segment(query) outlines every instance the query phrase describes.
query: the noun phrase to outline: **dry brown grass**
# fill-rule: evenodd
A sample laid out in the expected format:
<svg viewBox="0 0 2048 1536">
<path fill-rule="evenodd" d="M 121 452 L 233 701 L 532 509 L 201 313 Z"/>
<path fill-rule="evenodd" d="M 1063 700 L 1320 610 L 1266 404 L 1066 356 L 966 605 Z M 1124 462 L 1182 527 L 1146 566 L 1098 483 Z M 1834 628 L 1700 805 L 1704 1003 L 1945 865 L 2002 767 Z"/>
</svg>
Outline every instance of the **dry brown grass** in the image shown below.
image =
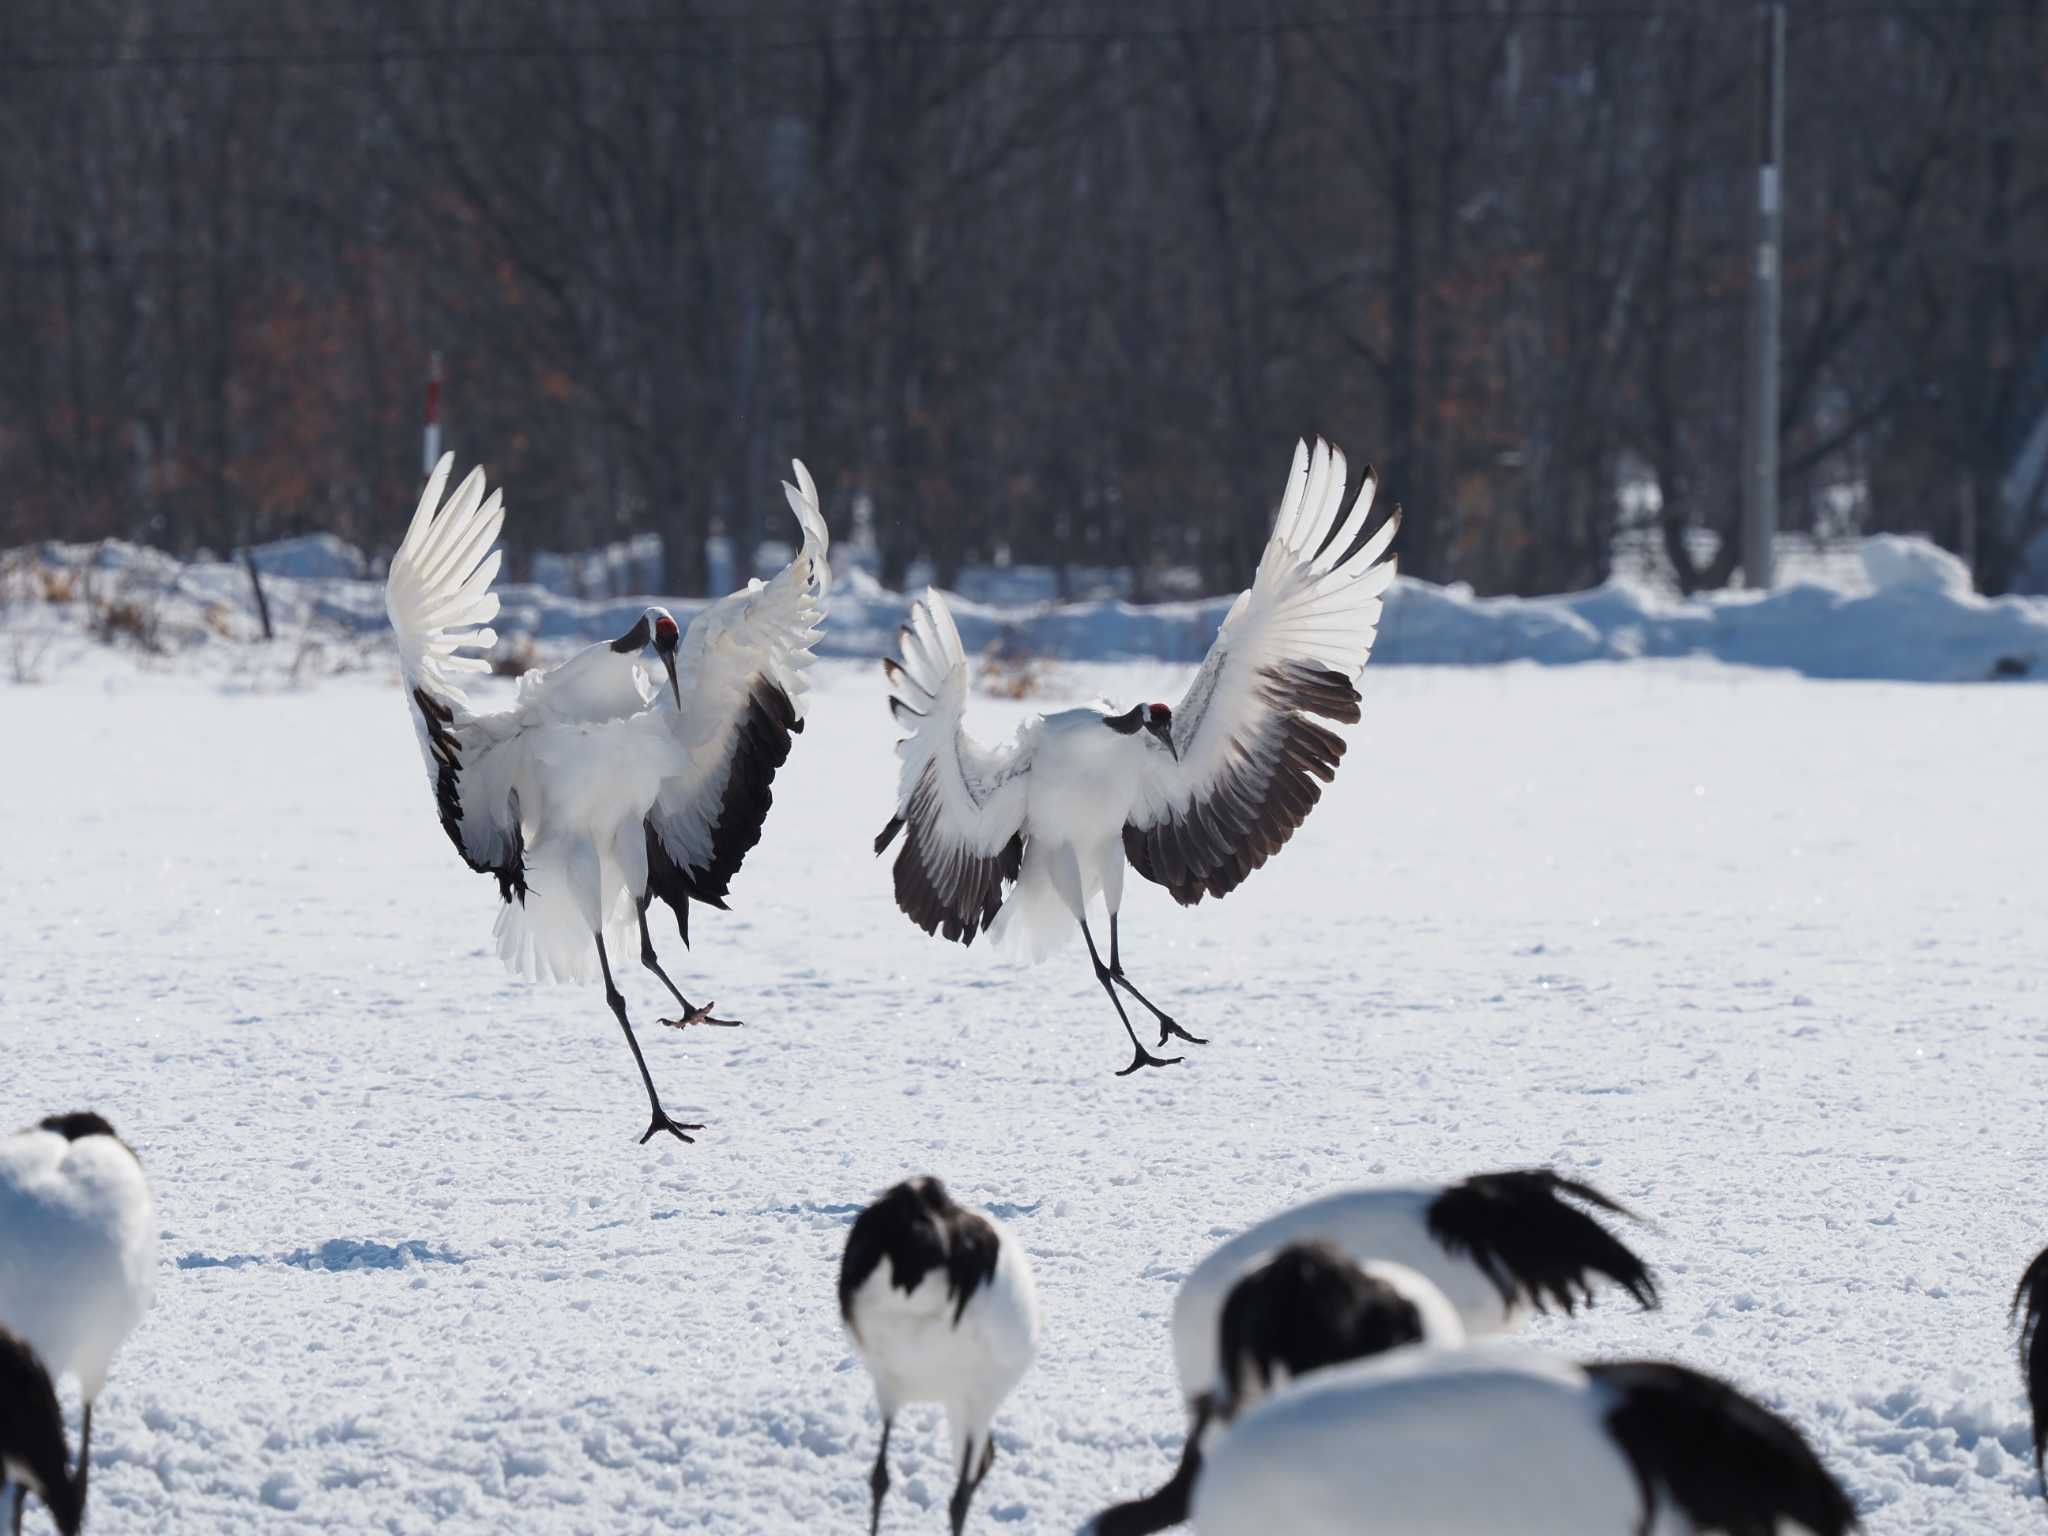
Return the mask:
<svg viewBox="0 0 2048 1536">
<path fill-rule="evenodd" d="M 1016 701 L 1031 700 L 1046 691 L 1052 680 L 1052 665 L 1049 660 L 1028 650 L 1015 630 L 1006 630 L 985 648 L 978 660 L 976 679 L 981 690 L 989 695 Z"/>
<path fill-rule="evenodd" d="M 490 668 L 493 675 L 516 678 L 533 669 L 537 663 L 536 648 L 531 638 L 526 635 L 506 639 L 497 647 L 490 659 Z"/>
<path fill-rule="evenodd" d="M 124 577 L 119 580 L 111 593 L 103 598 L 87 587 L 86 596 L 89 603 L 88 633 L 101 644 L 114 645 L 125 641 L 150 654 L 161 655 L 166 651 L 162 629 L 161 590 L 137 586 Z"/>
</svg>

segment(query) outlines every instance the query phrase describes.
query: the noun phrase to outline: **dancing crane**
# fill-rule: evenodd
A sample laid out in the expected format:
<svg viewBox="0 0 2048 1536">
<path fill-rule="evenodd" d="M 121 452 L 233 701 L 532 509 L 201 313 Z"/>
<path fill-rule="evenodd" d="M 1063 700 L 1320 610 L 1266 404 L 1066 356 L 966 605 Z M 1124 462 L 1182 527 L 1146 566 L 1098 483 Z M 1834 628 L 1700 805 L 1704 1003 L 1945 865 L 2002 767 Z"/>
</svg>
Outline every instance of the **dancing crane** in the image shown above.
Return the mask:
<svg viewBox="0 0 2048 1536">
<path fill-rule="evenodd" d="M 662 1131 L 689 1143 L 701 1125 L 675 1122 L 665 1113 L 612 971 L 610 955 L 637 934 L 641 964 L 663 982 L 683 1012 L 670 1025 L 733 1024 L 689 1003 L 660 965 L 645 916 L 655 898 L 671 907 L 686 946 L 690 902 L 724 909 L 731 879 L 761 835 L 775 777 L 804 721 L 805 677 L 829 585 L 828 536 L 814 484 L 801 462 L 785 492 L 803 533 L 794 559 L 766 585 L 759 580 L 703 609 L 683 634 L 666 608 L 650 607 L 618 639 L 589 646 L 553 669 L 524 673 L 513 704 L 494 713 L 473 710 L 457 679 L 489 664 L 462 651 L 490 648 L 499 599 L 491 587 L 502 557 L 492 549 L 503 522 L 500 491 L 485 497 L 483 471 L 476 468 L 442 504 L 453 456 L 444 456 L 430 477 L 387 577 L 386 607 L 397 639 L 404 685 L 443 829 L 470 868 L 496 881 L 501 902 L 495 929 L 500 956 L 511 970 L 533 980 L 603 981 L 606 999 L 633 1052 L 653 1113 L 641 1144 Z M 666 687 L 657 687 L 641 658 L 650 646 L 664 669 Z"/>
<path fill-rule="evenodd" d="M 1148 999 L 1124 974 L 1117 922 L 1126 863 L 1188 905 L 1227 894 L 1284 845 L 1332 780 L 1347 743 L 1309 716 L 1356 724 L 1362 713 L 1355 683 L 1369 657 L 1395 561 L 1383 558 L 1399 526 L 1398 509 L 1361 543 L 1376 484 L 1368 468 L 1348 517 L 1342 516 L 1346 471 L 1342 453 L 1319 442 L 1313 452 L 1299 443 L 1273 530 L 1252 585 L 1231 607 L 1202 666 L 1177 708 L 1150 702 L 1119 713 L 1088 705 L 1030 721 L 1007 745 L 984 747 L 962 725 L 969 670 L 956 622 L 936 589 L 919 599 L 900 635 L 900 660 L 885 660 L 893 712 L 906 729 L 895 812 L 874 843 L 877 856 L 907 830 L 893 873 L 898 905 L 921 929 L 967 945 L 986 927 L 997 946 L 1038 959 L 1080 926 L 1095 973 L 1130 1038 L 1135 1056 L 1119 1076 L 1180 1061 L 1148 1052 L 1132 1028 L 1119 988 L 1154 1015 L 1162 1048 L 1170 1038 L 1205 1044 Z M 1089 906 L 1099 894 L 1109 917 L 1109 958 L 1104 962 L 1088 924 Z"/>
</svg>

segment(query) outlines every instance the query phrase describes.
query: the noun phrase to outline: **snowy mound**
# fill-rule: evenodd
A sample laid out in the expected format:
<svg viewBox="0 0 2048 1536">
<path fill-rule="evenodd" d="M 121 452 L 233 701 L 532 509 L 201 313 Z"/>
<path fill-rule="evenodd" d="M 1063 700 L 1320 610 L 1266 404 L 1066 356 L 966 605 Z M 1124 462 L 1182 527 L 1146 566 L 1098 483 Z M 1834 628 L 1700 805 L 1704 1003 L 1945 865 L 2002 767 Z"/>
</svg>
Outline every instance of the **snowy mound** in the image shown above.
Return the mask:
<svg viewBox="0 0 2048 1536">
<path fill-rule="evenodd" d="M 1761 593 L 1737 591 L 1679 599 L 1620 579 L 1582 593 L 1542 598 L 1478 598 L 1463 584 L 1440 586 L 1403 578 L 1389 591 L 1375 665 L 1561 664 L 1695 656 L 1828 678 L 1959 682 L 2048 675 L 2048 597 L 1978 597 L 1960 560 L 1922 539 L 1886 535 L 1848 545 L 1838 573 Z M 27 618 L 18 600 L 9 623 L 85 624 L 91 603 L 117 598 L 146 610 L 158 648 L 172 650 L 258 633 L 248 574 L 238 563 L 206 559 L 182 564 L 157 551 L 113 542 L 98 545 L 48 544 L 15 555 L 73 579 L 58 586 L 77 595 L 52 617 Z M 974 601 L 954 596 L 951 603 L 969 651 L 995 649 L 1018 660 L 1199 662 L 1230 604 L 1229 596 L 1166 603 Z M 257 547 L 256 558 L 279 634 L 380 643 L 386 632 L 380 574 L 353 548 L 325 535 Z M 581 600 L 539 583 L 501 583 L 500 648 L 516 653 L 553 650 L 622 633 L 653 597 L 641 595 Z M 908 601 L 850 562 L 840 569 L 819 653 L 844 657 L 877 657 L 889 652 Z M 703 603 L 665 598 L 685 623 Z"/>
<path fill-rule="evenodd" d="M 1959 557 L 1922 538 L 1880 534 L 1860 541 L 1857 550 L 1872 592 L 1928 591 L 1952 597 L 1969 597 L 1973 589 L 1969 568 Z"/>
</svg>

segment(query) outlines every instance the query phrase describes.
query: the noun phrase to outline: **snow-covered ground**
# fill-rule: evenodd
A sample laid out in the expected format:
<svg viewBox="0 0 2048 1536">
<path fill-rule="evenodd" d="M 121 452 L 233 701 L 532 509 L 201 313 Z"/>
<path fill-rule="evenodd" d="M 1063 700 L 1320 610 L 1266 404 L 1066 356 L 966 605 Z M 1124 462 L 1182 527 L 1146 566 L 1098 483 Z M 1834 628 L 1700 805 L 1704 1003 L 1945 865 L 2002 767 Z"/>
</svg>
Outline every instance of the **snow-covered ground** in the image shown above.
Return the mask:
<svg viewBox="0 0 2048 1536">
<path fill-rule="evenodd" d="M 877 1421 L 835 1313 L 836 1258 L 857 1206 L 907 1171 L 933 1170 L 1002 1215 L 1031 1251 L 1047 1316 L 1041 1359 L 997 1423 L 999 1454 L 971 1528 L 1060 1532 L 1167 1473 L 1179 1438 L 1166 1320 L 1176 1281 L 1222 1235 L 1281 1204 L 1333 1186 L 1548 1162 L 1635 1205 L 1669 1301 L 1651 1316 L 1612 1303 L 1538 1334 L 1581 1354 L 1666 1354 L 1729 1375 L 1803 1423 L 1880 1534 L 2033 1532 L 2040 1524 L 2004 1307 L 2020 1268 L 2048 1238 L 2048 974 L 2039 799 L 2048 730 L 2034 689 L 1815 682 L 1704 661 L 1367 670 L 1367 717 L 1337 783 L 1288 851 L 1225 902 L 1187 911 L 1134 880 L 1124 932 L 1133 977 L 1213 1042 L 1180 1068 L 1118 1080 L 1128 1049 L 1077 948 L 1030 972 L 922 936 L 897 914 L 869 840 L 889 811 L 892 733 L 873 666 L 831 661 L 730 914 L 699 913 L 694 954 L 666 945 L 684 989 L 748 1020 L 744 1032 L 644 1033 L 670 1109 L 711 1124 L 696 1146 L 636 1145 L 646 1105 L 597 991 L 514 983 L 489 950 L 493 889 L 461 868 L 437 827 L 389 662 L 293 691 L 268 670 L 149 669 L 103 653 L 66 660 L 43 687 L 5 687 L 0 786 L 0 1126 L 91 1104 L 134 1141 L 153 1180 L 164 1242 L 160 1290 L 95 1415 L 95 1531 L 789 1532 L 862 1527 Z M 931 1413 L 899 1425 L 888 1531 L 943 1531 L 949 1476 Z M 1186 669 L 1162 663 L 1059 668 L 1060 690 L 1175 699 Z M 650 1027 L 663 996 L 636 970 L 622 983 Z M 1028 705 L 982 703 L 990 726 Z"/>
</svg>

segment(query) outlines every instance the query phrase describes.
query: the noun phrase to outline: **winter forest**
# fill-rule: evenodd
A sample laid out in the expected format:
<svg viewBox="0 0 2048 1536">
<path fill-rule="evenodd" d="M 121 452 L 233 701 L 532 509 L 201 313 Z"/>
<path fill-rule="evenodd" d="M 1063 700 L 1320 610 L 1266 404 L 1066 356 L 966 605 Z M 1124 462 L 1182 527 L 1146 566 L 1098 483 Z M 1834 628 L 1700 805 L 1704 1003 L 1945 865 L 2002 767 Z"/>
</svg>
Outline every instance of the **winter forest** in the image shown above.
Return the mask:
<svg viewBox="0 0 2048 1536">
<path fill-rule="evenodd" d="M 439 354 L 448 445 L 515 488 L 508 561 L 660 532 L 669 593 L 705 591 L 708 536 L 751 542 L 781 532 L 777 476 L 793 454 L 819 467 L 835 532 L 869 531 L 885 586 L 924 559 L 945 583 L 968 561 L 1115 568 L 1137 598 L 1234 590 L 1262 543 L 1289 443 L 1305 431 L 1341 437 L 1409 507 L 1402 571 L 1487 592 L 1553 593 L 1601 582 L 1626 546 L 1687 592 L 1738 581 L 1742 349 L 1760 53 L 1754 8 L 1712 0 L 1260 0 L 593 6 L 561 0 L 13 4 L 0 6 L 0 543 L 118 536 L 186 555 L 323 529 L 377 551 L 417 489 L 428 358 Z M 1781 485 L 1784 526 L 1820 537 L 1922 531 L 1965 557 L 1986 594 L 2010 589 L 2048 512 L 2041 486 L 2011 484 L 2015 454 L 2048 398 L 2048 7 L 2035 0 L 1798 0 L 1788 21 Z"/>
</svg>

